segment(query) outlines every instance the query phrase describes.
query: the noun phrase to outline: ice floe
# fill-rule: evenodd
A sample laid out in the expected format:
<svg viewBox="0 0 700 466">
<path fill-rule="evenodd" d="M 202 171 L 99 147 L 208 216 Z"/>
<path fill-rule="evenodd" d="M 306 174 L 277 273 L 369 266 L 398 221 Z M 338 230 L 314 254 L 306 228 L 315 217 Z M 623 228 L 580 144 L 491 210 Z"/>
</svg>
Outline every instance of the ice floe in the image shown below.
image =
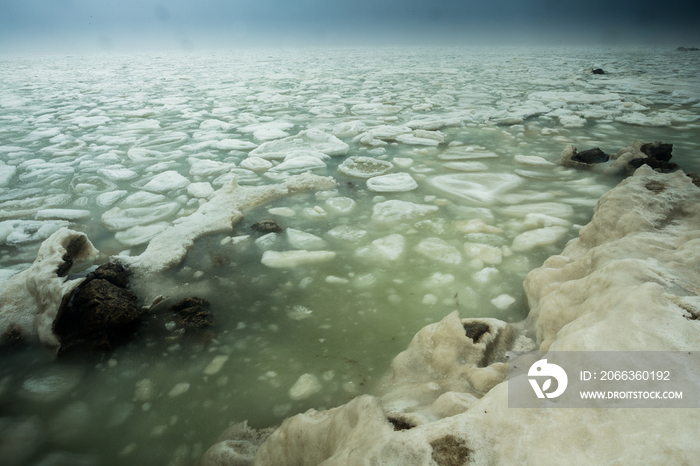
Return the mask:
<svg viewBox="0 0 700 466">
<path fill-rule="evenodd" d="M 407 221 L 416 220 L 422 217 L 429 215 L 438 211 L 440 207 L 413 203 L 408 201 L 394 200 L 390 200 L 375 204 L 372 210 L 372 221 L 382 224 L 390 224 L 402 221 Z"/>
<path fill-rule="evenodd" d="M 335 252 L 329 251 L 308 251 L 304 250 L 286 251 L 281 252 L 268 250 L 263 253 L 262 260 L 262 264 L 272 268 L 294 268 L 300 266 L 319 263 L 329 261 L 335 258 Z"/>
<path fill-rule="evenodd" d="M 298 150 L 311 150 L 321 152 L 330 156 L 346 155 L 350 146 L 334 136 L 315 129 L 313 130 L 305 130 L 294 136 L 263 143 L 257 148 L 250 152 L 250 156 L 261 157 L 267 159 L 284 159 L 291 152 Z"/>
<path fill-rule="evenodd" d="M 361 156 L 359 157 L 350 157 L 344 160 L 338 167 L 338 172 L 348 176 L 364 179 L 366 179 L 384 174 L 393 168 L 392 162 L 390 162 L 370 157 Z"/>
<path fill-rule="evenodd" d="M 418 184 L 409 173 L 393 173 L 395 174 L 382 175 L 371 178 L 367 180 L 367 189 L 373 192 L 386 193 L 412 191 L 418 188 Z"/>
<path fill-rule="evenodd" d="M 393 234 L 386 237 L 373 240 L 370 245 L 359 248 L 354 253 L 361 258 L 367 260 L 381 263 L 387 261 L 391 262 L 397 260 L 403 255 L 405 248 L 405 238 L 399 234 Z"/>
<path fill-rule="evenodd" d="M 480 205 L 490 205 L 497 201 L 500 196 L 514 189 L 523 183 L 523 179 L 517 175 L 505 173 L 465 173 L 461 174 L 440 175 L 427 179 L 430 185 L 444 193 L 454 195 L 466 200 L 472 201 Z"/>
<path fill-rule="evenodd" d="M 432 260 L 449 265 L 457 265 L 461 264 L 463 259 L 461 254 L 456 248 L 440 238 L 434 237 L 424 239 L 415 247 L 415 251 L 424 256 Z"/>
<path fill-rule="evenodd" d="M 142 187 L 147 191 L 158 193 L 162 193 L 184 188 L 191 182 L 176 171 L 169 170 L 161 173 L 152 178 L 152 179 Z"/>
</svg>

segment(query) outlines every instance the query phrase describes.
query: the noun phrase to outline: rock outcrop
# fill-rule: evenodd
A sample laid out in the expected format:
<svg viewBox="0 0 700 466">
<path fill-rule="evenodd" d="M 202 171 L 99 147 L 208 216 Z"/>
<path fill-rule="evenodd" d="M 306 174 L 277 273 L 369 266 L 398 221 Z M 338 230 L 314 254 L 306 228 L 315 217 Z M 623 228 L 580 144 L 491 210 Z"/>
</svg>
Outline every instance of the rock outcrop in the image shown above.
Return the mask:
<svg viewBox="0 0 700 466">
<path fill-rule="evenodd" d="M 589 149 L 579 153 L 576 148 L 570 145 L 566 146 L 559 159 L 559 163 L 563 165 L 581 169 L 587 169 L 602 173 L 615 175 L 622 174 L 629 175 L 642 165 L 647 165 L 656 170 L 663 172 L 669 172 L 677 170 L 680 166 L 670 161 L 673 144 L 665 144 L 658 141 L 651 143 L 644 143 L 637 141 L 614 154 L 608 155 L 598 148 Z"/>
<path fill-rule="evenodd" d="M 0 289 L 0 344 L 21 340 L 30 341 L 38 341 L 48 347 L 58 349 L 59 341 L 53 331 L 53 323 L 64 296 L 83 280 L 82 278 L 69 280 L 66 278 L 72 268 L 88 265 L 96 258 L 98 252 L 90 242 L 85 234 L 62 227 L 43 242 L 38 252 L 37 258 L 31 266 L 6 281 Z"/>
<path fill-rule="evenodd" d="M 531 310 L 527 320 L 513 325 L 491 319 L 461 319 L 454 313 L 420 331 L 406 350 L 395 359 L 383 393 L 378 397 L 363 395 L 342 406 L 321 412 L 312 410 L 288 419 L 262 444 L 255 458 L 254 465 L 359 465 L 564 464 L 693 464 L 700 453 L 700 419 L 692 409 L 516 409 L 508 407 L 508 388 L 503 370 L 504 351 L 514 349 L 613 351 L 700 351 L 700 191 L 682 171 L 663 175 L 643 165 L 599 200 L 592 220 L 564 250 L 527 275 L 525 288 Z M 230 462 L 222 455 L 215 461 L 206 461 L 206 454 L 201 465 L 250 464 Z"/>
</svg>

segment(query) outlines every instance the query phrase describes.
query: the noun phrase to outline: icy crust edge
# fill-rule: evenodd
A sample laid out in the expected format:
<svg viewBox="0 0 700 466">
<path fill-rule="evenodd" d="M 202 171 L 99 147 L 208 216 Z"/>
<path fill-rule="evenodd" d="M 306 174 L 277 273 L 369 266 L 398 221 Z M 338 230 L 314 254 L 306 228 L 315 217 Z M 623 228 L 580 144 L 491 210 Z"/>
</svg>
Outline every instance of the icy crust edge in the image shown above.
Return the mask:
<svg viewBox="0 0 700 466">
<path fill-rule="evenodd" d="M 406 350 L 397 356 L 380 397 L 361 396 L 342 406 L 321 412 L 313 410 L 287 419 L 258 449 L 254 465 L 339 465 L 566 464 L 692 464 L 700 453 L 700 445 L 696 442 L 700 421 L 693 410 L 655 409 L 509 409 L 502 355 L 507 349 L 580 350 L 700 350 L 700 297 L 700 191 L 683 172 L 662 175 L 644 166 L 599 200 L 592 220 L 563 251 L 529 273 L 524 284 L 531 310 L 527 320 L 512 325 L 492 319 L 459 319 L 456 312 L 418 332 Z M 217 462 L 201 461 L 202 466 L 233 464 L 220 456 Z"/>
<path fill-rule="evenodd" d="M 31 266 L 2 283 L 0 290 L 0 344 L 5 344 L 20 340 L 37 341 L 50 348 L 57 349 L 60 345 L 52 329 L 53 323 L 64 296 L 85 279 L 81 278 L 70 280 L 65 279 L 72 267 L 92 263 L 98 253 L 84 233 L 74 231 L 64 227 L 58 230 L 42 243 L 38 252 L 37 258 Z"/>
<path fill-rule="evenodd" d="M 234 225 L 243 219 L 243 212 L 262 204 L 302 190 L 315 189 L 329 189 L 337 186 L 333 177 L 324 177 L 308 173 L 288 177 L 282 184 L 253 187 L 239 186 L 235 177 L 221 188 L 213 193 L 209 201 L 200 206 L 193 214 L 175 220 L 172 225 L 152 239 L 146 249 L 141 255 L 133 257 L 118 256 L 117 259 L 139 279 L 155 274 L 176 266 L 184 259 L 196 239 L 205 235 L 232 231 Z"/>
</svg>

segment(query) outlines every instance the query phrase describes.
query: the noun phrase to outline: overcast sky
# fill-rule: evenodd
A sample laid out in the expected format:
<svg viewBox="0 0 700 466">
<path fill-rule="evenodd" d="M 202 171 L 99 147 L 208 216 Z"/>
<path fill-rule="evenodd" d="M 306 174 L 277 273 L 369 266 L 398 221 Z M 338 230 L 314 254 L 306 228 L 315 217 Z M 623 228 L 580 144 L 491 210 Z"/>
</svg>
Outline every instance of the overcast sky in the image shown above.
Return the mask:
<svg viewBox="0 0 700 466">
<path fill-rule="evenodd" d="M 700 46 L 700 0 L 651 1 L 645 0 L 450 0 L 244 0 L 0 0 L 0 51 L 118 51 L 134 49 L 225 49 L 258 46 L 407 44 L 544 43 L 595 44 L 650 44 Z"/>
</svg>

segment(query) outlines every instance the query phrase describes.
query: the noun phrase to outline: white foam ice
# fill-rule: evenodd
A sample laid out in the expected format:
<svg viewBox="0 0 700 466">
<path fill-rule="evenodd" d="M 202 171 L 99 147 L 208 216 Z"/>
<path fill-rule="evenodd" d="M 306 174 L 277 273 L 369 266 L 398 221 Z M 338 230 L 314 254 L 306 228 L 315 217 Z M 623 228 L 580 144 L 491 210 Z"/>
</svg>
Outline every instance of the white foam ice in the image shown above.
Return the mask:
<svg viewBox="0 0 700 466">
<path fill-rule="evenodd" d="M 117 231 L 115 234 L 115 239 L 124 246 L 129 247 L 139 246 L 148 243 L 153 238 L 168 228 L 170 224 L 166 222 L 159 222 L 150 224 L 134 226 L 123 231 Z"/>
<path fill-rule="evenodd" d="M 491 303 L 496 307 L 501 310 L 505 310 L 509 308 L 513 304 L 517 301 L 511 296 L 507 294 L 502 294 L 491 300 Z"/>
<path fill-rule="evenodd" d="M 177 203 L 169 202 L 157 203 L 142 207 L 133 207 L 125 208 L 115 207 L 105 212 L 101 217 L 101 222 L 108 231 L 114 232 L 128 229 L 135 226 L 146 225 L 154 223 L 171 218 L 181 209 L 181 205 Z"/>
<path fill-rule="evenodd" d="M 190 166 L 189 174 L 193 176 L 207 177 L 212 176 L 218 176 L 222 174 L 227 173 L 236 167 L 234 163 L 226 163 L 208 159 L 193 158 L 189 160 Z"/>
<path fill-rule="evenodd" d="M 4 162 L 0 161 L 0 188 L 8 186 L 10 182 L 16 173 L 18 169 L 14 166 L 7 166 Z"/>
<path fill-rule="evenodd" d="M 557 242 L 561 239 L 568 233 L 569 229 L 564 227 L 556 226 L 551 226 L 528 231 L 520 234 L 515 237 L 511 246 L 512 251 L 521 252 L 553 244 Z"/>
<path fill-rule="evenodd" d="M 353 137 L 365 131 L 367 126 L 363 121 L 359 120 L 352 120 L 354 121 L 343 122 L 335 125 L 332 131 L 333 135 L 339 138 Z"/>
<path fill-rule="evenodd" d="M 293 248 L 303 250 L 319 250 L 326 247 L 326 242 L 321 238 L 310 233 L 290 228 L 286 228 L 285 232 L 289 243 Z"/>
<path fill-rule="evenodd" d="M 488 171 L 488 166 L 481 162 L 475 162 L 451 162 L 443 163 L 443 167 L 453 170 L 464 172 L 481 172 Z"/>
<path fill-rule="evenodd" d="M 198 198 L 208 198 L 214 191 L 214 189 L 209 182 L 195 182 L 197 183 L 192 183 L 187 186 L 187 191 L 190 196 Z"/>
<path fill-rule="evenodd" d="M 210 145 L 212 148 L 224 151 L 232 151 L 234 150 L 245 151 L 257 148 L 259 146 L 253 142 L 237 139 L 227 138 L 215 142 Z"/>
<path fill-rule="evenodd" d="M 407 201 L 395 200 L 390 200 L 378 203 L 373 206 L 371 220 L 381 224 L 392 224 L 403 221 L 411 221 L 429 215 L 438 211 L 440 207 L 413 203 Z"/>
<path fill-rule="evenodd" d="M 346 197 L 333 197 L 328 199 L 327 199 L 325 203 L 328 208 L 333 212 L 344 215 L 349 213 L 353 211 L 357 204 L 352 198 Z"/>
<path fill-rule="evenodd" d="M 281 252 L 268 250 L 264 252 L 261 260 L 262 264 L 272 268 L 292 268 L 320 263 L 329 261 L 335 258 L 335 252 L 329 251 L 308 251 L 304 250 L 286 251 Z"/>
<path fill-rule="evenodd" d="M 98 174 L 112 181 L 127 181 L 136 178 L 138 175 L 138 173 L 122 166 L 111 166 L 102 168 L 97 171 Z"/>
<path fill-rule="evenodd" d="M 154 177 L 143 186 L 143 189 L 156 193 L 163 193 L 180 189 L 187 187 L 189 185 L 190 181 L 179 173 L 173 170 L 168 170 L 170 171 L 162 172 Z"/>
<path fill-rule="evenodd" d="M 368 179 L 366 183 L 368 190 L 373 192 L 386 193 L 401 192 L 412 191 L 418 188 L 418 184 L 409 173 L 397 173 L 377 176 Z"/>
<path fill-rule="evenodd" d="M 440 175 L 428 179 L 429 184 L 444 193 L 454 195 L 466 200 L 474 202 L 480 205 L 491 205 L 502 195 L 512 190 L 523 183 L 523 179 L 517 175 L 505 173 L 465 173 L 461 174 Z"/>
<path fill-rule="evenodd" d="M 554 166 L 555 164 L 548 161 L 542 157 L 538 156 L 528 156 L 517 154 L 514 158 L 514 162 L 518 164 L 532 166 Z"/>
<path fill-rule="evenodd" d="M 72 221 L 84 219 L 91 217 L 92 213 L 88 210 L 70 209 L 45 209 L 37 211 L 36 215 L 36 220 L 46 220 L 51 219 L 68 220 Z"/>
<path fill-rule="evenodd" d="M 68 225 L 67 221 L 42 221 L 20 220 L 8 220 L 0 222 L 0 244 L 14 245 L 18 245 L 46 240 L 48 238 L 59 229 Z"/>
<path fill-rule="evenodd" d="M 350 245 L 353 245 L 358 243 L 368 236 L 368 231 L 347 225 L 340 225 L 328 231 L 327 234 L 330 237 L 336 240 L 344 242 Z"/>
<path fill-rule="evenodd" d="M 337 168 L 338 172 L 348 176 L 364 179 L 370 178 L 384 174 L 393 168 L 393 164 L 390 162 L 370 157 L 360 156 L 358 157 L 350 157 L 344 160 Z"/>
<path fill-rule="evenodd" d="M 516 205 L 499 208 L 499 212 L 504 215 L 509 217 L 524 218 L 529 214 L 542 214 L 563 219 L 569 218 L 574 215 L 574 210 L 570 205 L 554 202 L 545 202 L 541 203 L 537 203 Z"/>
<path fill-rule="evenodd" d="M 239 166 L 244 169 L 250 170 L 254 172 L 263 171 L 270 169 L 274 165 L 268 160 L 264 159 L 260 157 L 249 157 L 240 162 Z"/>
<path fill-rule="evenodd" d="M 359 258 L 370 261 L 377 262 L 392 262 L 397 260 L 403 255 L 405 248 L 405 238 L 399 234 L 393 234 L 386 237 L 380 238 L 373 241 L 368 245 L 357 249 L 355 253 Z"/>
<path fill-rule="evenodd" d="M 285 172 L 291 174 L 302 173 L 307 171 L 326 168 L 326 165 L 323 161 L 316 157 L 308 155 L 302 155 L 288 159 L 269 169 L 267 173 L 276 173 Z"/>
<path fill-rule="evenodd" d="M 142 207 L 150 205 L 161 202 L 166 200 L 165 196 L 148 192 L 143 191 L 139 191 L 131 194 L 127 197 L 120 203 L 120 207 L 125 208 L 138 207 Z"/>
<path fill-rule="evenodd" d="M 478 159 L 485 159 L 498 158 L 497 154 L 483 147 L 475 145 L 459 145 L 455 146 L 449 147 L 440 153 L 437 158 L 443 161 L 456 161 Z"/>
<path fill-rule="evenodd" d="M 311 150 L 321 152 L 330 156 L 346 155 L 349 149 L 348 145 L 336 137 L 316 129 L 300 131 L 296 136 L 292 136 L 277 140 L 265 142 L 255 149 L 250 152 L 249 156 L 261 157 L 267 159 L 284 159 L 288 153 L 298 150 Z"/>
</svg>

